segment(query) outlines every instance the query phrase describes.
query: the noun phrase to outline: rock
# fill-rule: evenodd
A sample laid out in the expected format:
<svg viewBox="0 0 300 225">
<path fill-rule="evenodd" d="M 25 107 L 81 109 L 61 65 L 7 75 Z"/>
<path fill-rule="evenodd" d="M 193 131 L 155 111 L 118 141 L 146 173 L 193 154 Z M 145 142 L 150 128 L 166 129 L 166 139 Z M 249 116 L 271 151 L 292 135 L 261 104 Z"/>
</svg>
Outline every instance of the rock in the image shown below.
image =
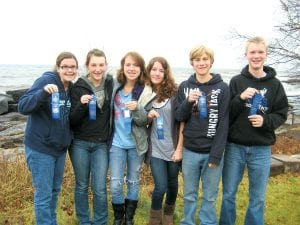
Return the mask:
<svg viewBox="0 0 300 225">
<path fill-rule="evenodd" d="M 29 89 L 21 89 L 17 90 L 7 91 L 6 94 L 2 93 L 0 93 L 0 115 L 10 112 L 17 112 L 17 104 L 19 100 L 20 97 L 25 94 L 25 92 Z"/>
<path fill-rule="evenodd" d="M 0 96 L 0 114 L 3 114 L 8 112 L 8 101 L 6 97 L 2 96 Z"/>
<path fill-rule="evenodd" d="M 282 82 L 289 83 L 299 83 L 300 82 L 300 78 L 291 78 L 286 81 L 284 81 Z"/>
<path fill-rule="evenodd" d="M 276 154 L 272 155 L 272 158 L 277 160 L 283 163 L 284 165 L 284 173 L 291 172 L 299 172 L 300 170 L 300 159 L 298 159 L 289 155 L 281 155 Z"/>
<path fill-rule="evenodd" d="M 296 158 L 300 160 L 300 154 L 298 154 L 290 156 Z"/>
<path fill-rule="evenodd" d="M 20 147 L 18 148 L 10 149 L 6 149 L 2 151 L 1 150 L 0 159 L 0 163 L 1 161 L 10 162 L 14 162 L 19 159 L 23 154 L 24 156 L 24 148 Z"/>
<path fill-rule="evenodd" d="M 284 164 L 281 162 L 273 158 L 271 158 L 270 176 L 275 176 L 280 174 L 284 172 Z"/>
<path fill-rule="evenodd" d="M 20 154 L 23 154 L 24 150 L 23 140 L 24 138 L 24 131 L 26 123 L 27 116 L 21 115 L 20 113 L 12 112 L 14 113 L 9 113 L 0 116 L 0 162 L 4 160 L 7 161 L 13 161 L 17 159 Z"/>
<path fill-rule="evenodd" d="M 6 94 L 12 97 L 12 103 L 16 103 L 14 104 L 18 103 L 19 98 L 23 95 L 25 94 L 28 89 L 17 89 L 19 90 L 15 90 L 7 91 Z"/>
<path fill-rule="evenodd" d="M 11 101 L 13 101 L 13 98 L 9 95 L 1 93 L 0 94 L 0 115 L 8 112 L 9 107 L 8 103 Z"/>
<path fill-rule="evenodd" d="M 9 104 L 8 107 L 8 112 L 18 112 L 18 104 Z"/>
</svg>

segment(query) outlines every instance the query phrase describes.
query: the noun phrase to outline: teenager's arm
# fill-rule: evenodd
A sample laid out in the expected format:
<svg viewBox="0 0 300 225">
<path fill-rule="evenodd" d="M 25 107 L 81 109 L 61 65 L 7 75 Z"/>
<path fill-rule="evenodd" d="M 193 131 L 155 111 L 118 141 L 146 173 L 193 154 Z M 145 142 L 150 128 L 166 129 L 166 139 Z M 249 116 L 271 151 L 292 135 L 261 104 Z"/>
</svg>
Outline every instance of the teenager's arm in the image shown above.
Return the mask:
<svg viewBox="0 0 300 225">
<path fill-rule="evenodd" d="M 222 91 L 223 92 L 219 102 L 219 110 L 218 124 L 215 136 L 214 137 L 209 156 L 209 163 L 217 165 L 219 165 L 221 158 L 222 158 L 225 147 L 227 140 L 228 131 L 229 125 L 229 103 L 230 99 L 229 94 L 229 90 L 227 85 L 225 86 L 224 84 L 224 87 Z"/>
<path fill-rule="evenodd" d="M 173 154 L 172 159 L 174 162 L 178 162 L 182 160 L 183 144 L 183 134 L 184 122 L 180 122 L 178 134 L 178 142 L 174 153 Z"/>
</svg>

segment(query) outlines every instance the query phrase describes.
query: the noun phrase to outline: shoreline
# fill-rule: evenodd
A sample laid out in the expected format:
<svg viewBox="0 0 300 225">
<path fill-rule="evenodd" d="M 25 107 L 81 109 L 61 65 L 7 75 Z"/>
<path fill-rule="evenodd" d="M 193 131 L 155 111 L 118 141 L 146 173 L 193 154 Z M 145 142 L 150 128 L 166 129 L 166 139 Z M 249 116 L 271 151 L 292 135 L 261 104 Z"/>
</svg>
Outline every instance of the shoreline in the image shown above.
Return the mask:
<svg viewBox="0 0 300 225">
<path fill-rule="evenodd" d="M 276 131 L 276 142 L 272 147 L 271 145 L 272 150 L 271 161 L 270 176 L 275 176 L 283 173 L 294 172 L 300 172 L 300 116 L 296 115 L 294 119 L 294 125 L 291 124 L 291 119 L 289 118 L 284 125 L 280 126 Z M 20 158 L 24 157 L 24 144 L 23 144 L 25 125 L 26 127 L 27 116 L 22 115 L 17 112 L 11 112 L 0 116 L 0 163 L 12 163 L 17 162 Z"/>
<path fill-rule="evenodd" d="M 24 149 L 23 144 L 24 132 L 26 124 L 27 117 L 17 112 L 11 112 L 0 115 L 0 152 L 4 151 L 9 150 L 20 152 Z M 282 143 L 277 143 L 282 137 L 290 140 L 299 141 L 299 149 L 297 154 L 300 154 L 300 115 L 294 115 L 294 124 L 292 124 L 292 115 L 290 114 L 286 122 L 275 131 L 277 140 L 274 146 Z M 286 145 L 282 145 L 282 147 L 291 147 Z M 0 161 L 2 159 L 4 158 L 0 157 Z"/>
</svg>

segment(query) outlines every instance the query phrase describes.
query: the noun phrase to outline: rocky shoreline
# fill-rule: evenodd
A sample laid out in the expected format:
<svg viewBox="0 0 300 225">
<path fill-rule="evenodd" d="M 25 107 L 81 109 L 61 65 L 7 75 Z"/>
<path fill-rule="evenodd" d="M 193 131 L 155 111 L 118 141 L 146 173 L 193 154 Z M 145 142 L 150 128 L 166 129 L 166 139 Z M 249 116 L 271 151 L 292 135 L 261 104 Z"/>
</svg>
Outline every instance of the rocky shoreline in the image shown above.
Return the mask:
<svg viewBox="0 0 300 225">
<path fill-rule="evenodd" d="M 6 93 L 0 93 L 0 115 L 11 112 L 17 112 L 17 103 L 19 99 L 28 89 L 17 89 L 19 90 L 6 91 Z"/>
<path fill-rule="evenodd" d="M 271 175 L 276 175 L 281 173 L 290 172 L 300 172 L 300 117 L 297 116 L 294 124 L 291 126 L 289 119 L 286 124 L 280 127 L 277 131 L 277 140 L 276 144 L 272 148 L 272 162 Z M 23 143 L 24 133 L 27 117 L 16 112 L 11 112 L 0 116 L 0 162 L 14 162 L 20 157 L 24 157 L 24 147 Z"/>
<path fill-rule="evenodd" d="M 6 161 L 11 162 L 15 161 L 20 155 L 23 155 L 24 151 L 23 138 L 24 140 L 24 131 L 26 123 L 27 117 L 16 112 L 12 112 L 0 116 L 0 162 Z"/>
<path fill-rule="evenodd" d="M 27 117 L 17 112 L 17 102 L 19 98 L 27 89 L 15 91 L 8 93 L 10 100 L 8 101 L 9 111 L 4 114 L 0 115 L 0 162 L 14 162 L 20 157 L 24 157 L 24 144 L 23 146 L 24 131 L 26 124 Z M 289 115 L 287 122 L 276 131 L 277 135 L 277 139 L 276 143 L 272 148 L 272 163 L 271 174 L 276 175 L 285 172 L 300 172 L 300 116 L 294 116 L 294 120 L 292 125 L 292 115 Z"/>
</svg>

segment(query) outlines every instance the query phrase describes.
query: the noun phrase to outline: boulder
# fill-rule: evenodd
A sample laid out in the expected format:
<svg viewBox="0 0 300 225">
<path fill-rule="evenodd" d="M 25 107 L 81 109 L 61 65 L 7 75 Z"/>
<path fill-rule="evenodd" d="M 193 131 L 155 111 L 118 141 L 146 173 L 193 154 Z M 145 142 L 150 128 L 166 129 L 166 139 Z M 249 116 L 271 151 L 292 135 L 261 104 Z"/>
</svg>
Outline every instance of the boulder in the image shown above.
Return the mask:
<svg viewBox="0 0 300 225">
<path fill-rule="evenodd" d="M 27 89 L 22 89 L 7 91 L 6 94 L 12 97 L 12 103 L 18 103 L 19 98 L 23 95 L 25 94 L 28 89 L 26 88 Z"/>
<path fill-rule="evenodd" d="M 8 104 L 9 101 L 12 101 L 12 98 L 8 95 L 4 94 L 0 94 L 0 115 L 8 112 L 9 107 Z"/>
<path fill-rule="evenodd" d="M 12 112 L 16 112 L 18 111 L 17 106 L 17 104 L 21 96 L 25 94 L 28 89 L 19 89 L 15 90 L 7 91 L 6 94 L 2 93 L 0 93 L 0 115 L 6 113 Z"/>
<path fill-rule="evenodd" d="M 18 104 L 9 104 L 8 109 L 9 114 L 11 112 L 18 112 Z"/>
<path fill-rule="evenodd" d="M 300 159 L 298 159 L 289 155 L 280 154 L 274 154 L 273 153 L 272 158 L 281 162 L 284 164 L 284 173 L 291 172 L 299 172 L 300 170 Z"/>
<path fill-rule="evenodd" d="M 284 173 L 284 166 L 283 162 L 280 161 L 273 158 L 271 158 L 270 176 L 274 176 Z"/>
<path fill-rule="evenodd" d="M 22 115 L 19 113 L 14 112 L 12 113 L 7 113 L 3 115 L 0 116 L 0 163 L 3 161 L 12 161 L 16 160 L 18 156 L 24 154 L 24 147 L 23 143 L 24 135 L 24 131 L 26 124 L 27 116 Z"/>
</svg>

